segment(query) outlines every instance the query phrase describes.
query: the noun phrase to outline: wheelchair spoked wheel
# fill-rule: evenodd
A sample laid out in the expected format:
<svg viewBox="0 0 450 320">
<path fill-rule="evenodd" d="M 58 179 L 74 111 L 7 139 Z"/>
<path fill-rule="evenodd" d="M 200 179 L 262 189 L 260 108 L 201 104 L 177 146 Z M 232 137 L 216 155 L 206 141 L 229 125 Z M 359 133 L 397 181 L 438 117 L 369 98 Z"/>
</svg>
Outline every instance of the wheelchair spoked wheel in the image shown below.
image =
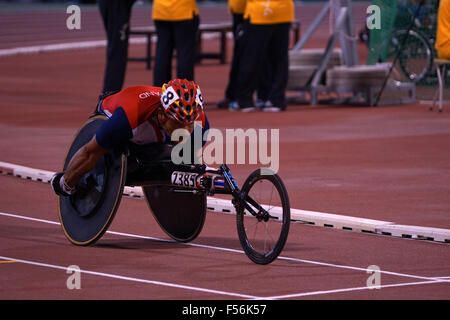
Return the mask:
<svg viewBox="0 0 450 320">
<path fill-rule="evenodd" d="M 251 174 L 246 180 L 241 190 L 244 200 L 253 210 L 256 215 L 251 214 L 242 201 L 237 207 L 237 228 L 240 242 L 247 256 L 254 262 L 258 264 L 269 264 L 279 256 L 286 242 L 289 231 L 290 223 L 290 206 L 287 191 L 280 177 L 275 174 L 263 174 L 259 168 Z M 256 209 L 258 204 L 268 213 L 264 219 L 261 214 L 261 210 Z M 253 201 L 247 201 L 250 197 Z"/>
<path fill-rule="evenodd" d="M 418 83 L 426 79 L 427 76 L 431 74 L 433 66 L 433 49 L 428 40 L 420 33 L 414 30 L 395 30 L 390 41 L 388 55 L 388 60 L 396 55 L 400 49 L 405 37 L 407 37 L 406 42 L 398 57 L 398 65 L 404 78 L 399 80 Z"/>
</svg>

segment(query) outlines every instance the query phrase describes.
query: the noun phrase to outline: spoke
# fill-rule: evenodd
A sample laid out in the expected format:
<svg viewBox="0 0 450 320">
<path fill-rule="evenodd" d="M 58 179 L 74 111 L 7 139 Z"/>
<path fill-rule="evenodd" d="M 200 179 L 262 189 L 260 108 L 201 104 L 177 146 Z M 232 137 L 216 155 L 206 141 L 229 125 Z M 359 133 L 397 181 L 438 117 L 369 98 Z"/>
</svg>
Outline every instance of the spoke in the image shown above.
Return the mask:
<svg viewBox="0 0 450 320">
<path fill-rule="evenodd" d="M 272 199 L 274 187 L 274 185 L 272 185 L 271 193 L 269 202 L 269 206 L 272 202 Z"/>
<path fill-rule="evenodd" d="M 253 240 L 256 240 L 256 232 L 258 227 L 258 223 L 259 223 L 258 221 L 255 225 L 257 226 L 254 228 L 253 236 Z"/>
<path fill-rule="evenodd" d="M 253 224 L 248 227 L 245 228 L 245 230 L 246 232 L 253 228 L 253 227 L 257 226 L 257 225 L 259 222 L 257 219 L 256 223 Z"/>
<path fill-rule="evenodd" d="M 276 242 L 271 235 L 269 231 L 269 225 L 267 221 L 265 224 L 266 233 L 268 237 L 269 239 L 270 237 L 271 243 L 276 243 Z M 269 252 L 271 249 L 269 245 L 269 247 Z M 270 246 L 270 243 L 269 244 Z"/>
<path fill-rule="evenodd" d="M 267 228 L 265 228 L 264 242 L 263 249 L 263 253 L 266 253 L 266 242 L 267 236 L 266 238 Z"/>
<path fill-rule="evenodd" d="M 266 253 L 266 250 L 267 236 L 271 237 L 270 236 L 268 230 L 267 223 L 263 224 L 265 225 L 265 229 L 264 244 L 264 253 Z"/>
<path fill-rule="evenodd" d="M 274 185 L 272 185 L 271 195 L 270 197 L 269 206 L 268 204 L 269 208 L 267 210 L 268 213 L 272 207 L 273 208 L 274 207 L 270 205 L 272 201 L 272 200 Z"/>
</svg>

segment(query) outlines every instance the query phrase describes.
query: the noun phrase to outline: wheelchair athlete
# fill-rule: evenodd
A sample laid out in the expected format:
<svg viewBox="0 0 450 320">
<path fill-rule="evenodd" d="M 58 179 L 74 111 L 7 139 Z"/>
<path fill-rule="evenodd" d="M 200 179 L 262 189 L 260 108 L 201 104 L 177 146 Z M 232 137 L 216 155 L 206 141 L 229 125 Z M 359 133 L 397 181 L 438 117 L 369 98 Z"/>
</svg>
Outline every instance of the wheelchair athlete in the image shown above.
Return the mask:
<svg viewBox="0 0 450 320">
<path fill-rule="evenodd" d="M 69 196 L 75 193 L 77 182 L 87 173 L 93 169 L 101 156 L 112 150 L 124 150 L 129 142 L 140 145 L 157 142 L 164 143 L 171 143 L 171 135 L 175 129 L 184 129 L 193 134 L 194 122 L 200 122 L 204 132 L 210 127 L 203 109 L 203 99 L 199 86 L 191 81 L 175 79 L 160 87 L 140 86 L 129 87 L 100 100 L 96 111 L 105 114 L 108 118 L 98 130 L 93 138 L 85 145 L 78 150 L 70 161 L 65 171 L 56 173 L 53 177 L 51 183 L 54 192 L 60 196 Z"/>
</svg>

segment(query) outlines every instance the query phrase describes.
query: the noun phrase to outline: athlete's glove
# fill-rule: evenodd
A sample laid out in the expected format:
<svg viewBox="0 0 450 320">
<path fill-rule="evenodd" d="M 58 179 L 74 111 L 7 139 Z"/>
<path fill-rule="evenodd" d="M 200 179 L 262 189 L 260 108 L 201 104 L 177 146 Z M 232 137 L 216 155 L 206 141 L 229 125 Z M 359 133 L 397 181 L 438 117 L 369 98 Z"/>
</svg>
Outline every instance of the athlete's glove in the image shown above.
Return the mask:
<svg viewBox="0 0 450 320">
<path fill-rule="evenodd" d="M 63 178 L 64 172 L 58 172 L 52 177 L 51 181 L 51 185 L 56 195 L 65 197 L 69 196 L 75 192 L 75 190 L 74 189 L 70 189 L 63 183 L 65 182 L 60 180 Z"/>
</svg>

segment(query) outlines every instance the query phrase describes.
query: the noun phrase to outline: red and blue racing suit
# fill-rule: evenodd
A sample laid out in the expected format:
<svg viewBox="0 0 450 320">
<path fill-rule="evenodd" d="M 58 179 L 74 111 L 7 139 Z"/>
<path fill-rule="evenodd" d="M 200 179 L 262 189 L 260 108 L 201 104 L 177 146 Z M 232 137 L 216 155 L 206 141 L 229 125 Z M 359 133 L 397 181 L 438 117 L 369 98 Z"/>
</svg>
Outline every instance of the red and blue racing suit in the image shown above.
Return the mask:
<svg viewBox="0 0 450 320">
<path fill-rule="evenodd" d="M 105 149 L 110 150 L 121 150 L 130 142 L 140 145 L 158 142 L 161 143 L 169 143 L 171 140 L 159 125 L 156 116 L 156 110 L 160 107 L 161 87 L 154 87 L 141 85 L 126 88 L 101 100 L 98 106 L 98 111 L 103 112 L 109 119 L 100 127 L 96 133 L 96 139 L 99 145 Z M 202 128 L 202 138 L 205 131 L 209 129 L 209 122 L 203 110 L 196 123 L 200 124 Z"/>
</svg>

